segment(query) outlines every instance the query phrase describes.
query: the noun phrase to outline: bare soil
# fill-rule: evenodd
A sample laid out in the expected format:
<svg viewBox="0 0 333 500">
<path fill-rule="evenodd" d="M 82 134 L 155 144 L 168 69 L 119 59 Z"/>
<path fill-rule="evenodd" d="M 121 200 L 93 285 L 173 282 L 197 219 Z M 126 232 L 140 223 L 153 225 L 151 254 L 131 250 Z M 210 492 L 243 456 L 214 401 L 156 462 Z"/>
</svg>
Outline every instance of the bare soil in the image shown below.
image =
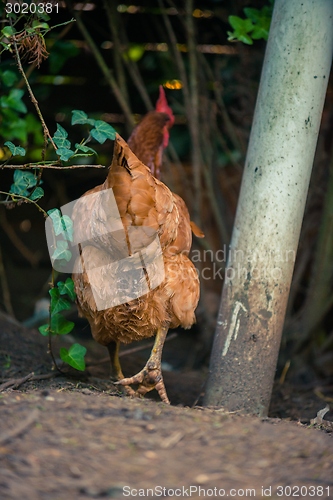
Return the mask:
<svg viewBox="0 0 333 500">
<path fill-rule="evenodd" d="M 91 341 L 86 341 L 89 351 L 86 374 L 55 376 L 47 350 L 47 340 L 36 331 L 24 328 L 4 315 L 0 317 L 0 499 L 46 500 L 141 497 L 192 498 L 214 497 L 255 498 L 333 498 L 333 444 L 330 424 L 321 427 L 310 425 L 310 421 L 328 402 L 332 402 L 333 387 L 321 384 L 294 387 L 286 383 L 275 385 L 269 418 L 265 419 L 228 413 L 222 409 L 204 408 L 199 405 L 206 375 L 204 371 L 165 372 L 165 382 L 172 405 L 168 406 L 153 398 L 131 399 L 121 395 L 108 379 L 109 369 L 106 350 Z M 146 353 L 134 353 L 121 359 L 125 374 L 132 374 L 141 367 Z M 165 347 L 171 351 L 178 348 L 171 340 Z M 324 418 L 333 421 L 331 411 Z"/>
</svg>

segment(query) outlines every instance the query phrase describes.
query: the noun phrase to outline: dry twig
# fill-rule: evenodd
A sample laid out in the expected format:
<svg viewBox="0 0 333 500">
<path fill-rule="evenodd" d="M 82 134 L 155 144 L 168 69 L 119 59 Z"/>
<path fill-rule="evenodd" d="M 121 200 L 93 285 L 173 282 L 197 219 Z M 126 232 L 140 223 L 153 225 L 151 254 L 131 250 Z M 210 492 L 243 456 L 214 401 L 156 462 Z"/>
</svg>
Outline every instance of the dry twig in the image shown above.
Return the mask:
<svg viewBox="0 0 333 500">
<path fill-rule="evenodd" d="M 19 379 L 14 378 L 8 380 L 0 385 L 0 392 L 2 392 L 11 387 L 11 389 L 16 389 L 28 381 L 34 381 L 47 379 L 56 377 L 60 375 L 60 373 L 58 372 L 49 373 L 47 374 L 36 375 L 32 372 L 26 376 Z"/>
</svg>

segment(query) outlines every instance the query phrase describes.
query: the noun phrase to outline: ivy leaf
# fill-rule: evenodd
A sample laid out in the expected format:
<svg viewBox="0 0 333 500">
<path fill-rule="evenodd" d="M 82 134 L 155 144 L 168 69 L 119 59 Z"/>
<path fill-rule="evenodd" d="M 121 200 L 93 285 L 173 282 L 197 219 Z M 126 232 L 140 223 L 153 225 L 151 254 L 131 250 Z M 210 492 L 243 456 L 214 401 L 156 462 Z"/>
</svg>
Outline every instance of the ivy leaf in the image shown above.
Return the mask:
<svg viewBox="0 0 333 500">
<path fill-rule="evenodd" d="M 49 324 L 43 324 L 45 325 L 41 325 L 38 329 L 40 333 L 44 336 L 47 336 L 49 334 L 50 328 Z"/>
<path fill-rule="evenodd" d="M 20 89 L 12 89 L 9 93 L 8 95 L 2 96 L 1 97 L 0 102 L 2 107 L 5 108 L 10 108 L 14 110 L 22 113 L 26 113 L 27 112 L 27 108 L 23 101 L 22 102 L 22 98 L 24 94 L 24 90 Z"/>
<path fill-rule="evenodd" d="M 108 139 L 114 140 L 116 135 L 116 131 L 115 130 L 112 126 L 105 122 L 101 120 L 96 120 L 95 123 L 95 128 L 93 128 L 90 132 L 92 137 L 101 144 L 102 144 Z"/>
<path fill-rule="evenodd" d="M 64 318 L 60 313 L 58 313 L 51 316 L 51 329 L 52 333 L 59 335 L 65 335 L 71 332 L 74 327 L 74 322 L 69 321 Z"/>
<path fill-rule="evenodd" d="M 67 278 L 65 282 L 58 281 L 57 286 L 58 288 L 61 296 L 67 294 L 70 298 L 70 299 L 74 301 L 76 298 L 76 294 L 74 290 L 74 283 L 72 279 L 71 278 Z"/>
<path fill-rule="evenodd" d="M 234 30 L 234 32 L 228 32 L 228 40 L 231 41 L 236 39 L 250 45 L 254 44 L 251 36 L 247 35 L 255 28 L 251 19 L 243 19 L 237 16 L 229 16 L 228 19 L 230 24 Z"/>
<path fill-rule="evenodd" d="M 71 241 L 73 241 L 73 222 L 71 218 L 69 216 L 65 215 L 61 217 L 61 222 L 63 229 L 63 236 L 66 240 Z"/>
<path fill-rule="evenodd" d="M 97 155 L 97 153 L 94 149 L 87 146 L 83 144 L 80 144 L 76 143 L 75 146 L 76 150 L 82 151 L 83 152 L 87 154 L 90 153 L 90 155 L 95 154 Z"/>
<path fill-rule="evenodd" d="M 1 32 L 6 38 L 10 38 L 16 31 L 12 26 L 5 26 L 1 31 Z"/>
<path fill-rule="evenodd" d="M 70 217 L 66 215 L 62 216 L 60 210 L 56 209 L 52 209 L 47 212 L 52 221 L 54 231 L 56 236 L 61 234 L 66 240 L 73 241 L 73 222 Z"/>
<path fill-rule="evenodd" d="M 11 87 L 18 81 L 18 77 L 16 73 L 10 70 L 6 70 L 2 73 L 1 78 L 1 79 L 5 86 L 10 87 Z"/>
<path fill-rule="evenodd" d="M 68 245 L 67 241 L 58 241 L 57 244 L 56 248 L 52 256 L 52 261 L 59 260 L 66 260 L 68 263 L 71 259 L 72 255 L 68 247 Z"/>
<path fill-rule="evenodd" d="M 30 172 L 19 170 L 15 170 L 13 178 L 14 182 L 11 186 L 10 193 L 17 194 L 23 196 L 28 196 L 29 194 L 28 189 L 33 187 L 36 185 L 37 181 L 36 177 Z"/>
<path fill-rule="evenodd" d="M 63 231 L 63 229 L 61 221 L 62 216 L 60 210 L 59 210 L 55 208 L 50 210 L 47 213 L 50 218 L 51 218 L 53 224 L 54 232 L 55 230 L 55 235 L 58 235 L 62 233 Z"/>
<path fill-rule="evenodd" d="M 7 141 L 3 144 L 8 147 L 8 148 L 11 152 L 13 156 L 19 156 L 17 155 L 24 156 L 25 156 L 26 152 L 26 151 L 23 147 L 17 146 L 15 146 L 11 141 Z"/>
<path fill-rule="evenodd" d="M 57 129 L 52 139 L 56 145 L 59 149 L 62 148 L 68 149 L 72 146 L 71 145 L 70 141 L 67 139 L 68 135 L 67 131 L 59 124 L 57 122 Z"/>
<path fill-rule="evenodd" d="M 71 123 L 72 125 L 79 124 L 84 124 L 95 125 L 96 120 L 89 118 L 85 112 L 80 110 L 72 110 L 72 118 Z"/>
<path fill-rule="evenodd" d="M 272 13 L 272 8 L 269 6 L 264 6 L 261 10 L 252 8 L 244 8 L 244 12 L 247 17 L 254 23 L 254 27 L 250 37 L 253 39 L 263 39 L 267 40 L 269 31 Z"/>
<path fill-rule="evenodd" d="M 269 26 L 268 29 L 261 27 L 263 26 L 255 25 L 253 32 L 251 34 L 252 39 L 258 40 L 261 39 L 267 40 L 268 38 L 269 30 Z"/>
<path fill-rule="evenodd" d="M 59 156 L 61 161 L 68 161 L 73 155 L 74 157 L 75 152 L 71 150 L 66 148 L 66 145 L 65 147 L 61 147 L 56 150 L 56 154 Z M 70 143 L 68 140 L 67 142 L 67 144 L 68 142 L 70 147 Z"/>
<path fill-rule="evenodd" d="M 78 55 L 79 51 L 74 42 L 68 40 L 64 40 L 58 39 L 52 46 L 52 51 L 51 51 L 48 59 L 49 63 L 50 72 L 54 75 L 59 75 L 61 69 L 67 60 L 77 55 Z"/>
<path fill-rule="evenodd" d="M 40 20 L 34 20 L 32 24 L 33 29 L 49 29 L 49 25 L 48 24 L 44 22 L 45 23 L 38 21 Z"/>
<path fill-rule="evenodd" d="M 29 199 L 35 201 L 39 199 L 44 196 L 44 192 L 43 188 L 39 187 L 36 187 L 32 193 L 30 194 Z"/>
<path fill-rule="evenodd" d="M 85 362 L 84 357 L 87 351 L 86 347 L 76 343 L 71 346 L 69 350 L 65 348 L 60 348 L 60 356 L 62 360 L 74 368 L 80 371 L 85 371 Z"/>
<path fill-rule="evenodd" d="M 55 315 L 61 311 L 65 310 L 69 310 L 71 307 L 71 303 L 66 299 L 62 297 L 60 297 L 60 292 L 57 288 L 53 288 L 49 290 L 49 293 L 51 297 L 51 303 L 50 307 L 52 316 L 53 315 Z"/>
</svg>

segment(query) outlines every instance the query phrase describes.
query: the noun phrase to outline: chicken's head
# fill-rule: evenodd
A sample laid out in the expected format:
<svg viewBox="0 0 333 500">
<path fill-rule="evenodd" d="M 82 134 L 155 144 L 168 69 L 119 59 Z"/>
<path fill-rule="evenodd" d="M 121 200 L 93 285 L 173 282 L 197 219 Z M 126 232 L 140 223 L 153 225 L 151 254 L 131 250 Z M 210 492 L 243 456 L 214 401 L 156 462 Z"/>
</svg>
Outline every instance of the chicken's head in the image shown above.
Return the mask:
<svg viewBox="0 0 333 500">
<path fill-rule="evenodd" d="M 169 116 L 169 120 L 165 126 L 163 132 L 164 136 L 163 141 L 163 146 L 165 149 L 168 145 L 169 139 L 169 129 L 173 126 L 175 119 L 174 115 L 171 108 L 169 106 L 166 98 L 164 89 L 162 85 L 160 85 L 159 90 L 159 97 L 156 103 L 156 110 L 157 112 L 161 112 L 166 114 Z"/>
</svg>

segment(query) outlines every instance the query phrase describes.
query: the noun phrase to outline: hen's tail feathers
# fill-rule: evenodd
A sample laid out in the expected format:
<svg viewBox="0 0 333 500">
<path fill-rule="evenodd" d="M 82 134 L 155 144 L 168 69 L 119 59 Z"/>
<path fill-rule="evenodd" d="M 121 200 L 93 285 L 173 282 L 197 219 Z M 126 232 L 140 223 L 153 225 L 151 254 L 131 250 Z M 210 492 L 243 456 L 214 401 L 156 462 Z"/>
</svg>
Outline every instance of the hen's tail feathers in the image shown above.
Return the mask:
<svg viewBox="0 0 333 500">
<path fill-rule="evenodd" d="M 192 221 L 190 221 L 190 223 L 191 229 L 194 235 L 199 238 L 204 238 L 205 236 L 205 235 L 202 230 L 198 227 L 196 223 Z"/>
<path fill-rule="evenodd" d="M 124 139 L 118 134 L 116 134 L 115 142 L 114 147 L 114 151 L 112 163 L 110 169 L 111 171 L 117 168 L 122 167 L 126 169 L 128 173 L 132 176 L 132 169 L 141 165 L 143 165 L 138 158 L 134 154 Z"/>
</svg>

